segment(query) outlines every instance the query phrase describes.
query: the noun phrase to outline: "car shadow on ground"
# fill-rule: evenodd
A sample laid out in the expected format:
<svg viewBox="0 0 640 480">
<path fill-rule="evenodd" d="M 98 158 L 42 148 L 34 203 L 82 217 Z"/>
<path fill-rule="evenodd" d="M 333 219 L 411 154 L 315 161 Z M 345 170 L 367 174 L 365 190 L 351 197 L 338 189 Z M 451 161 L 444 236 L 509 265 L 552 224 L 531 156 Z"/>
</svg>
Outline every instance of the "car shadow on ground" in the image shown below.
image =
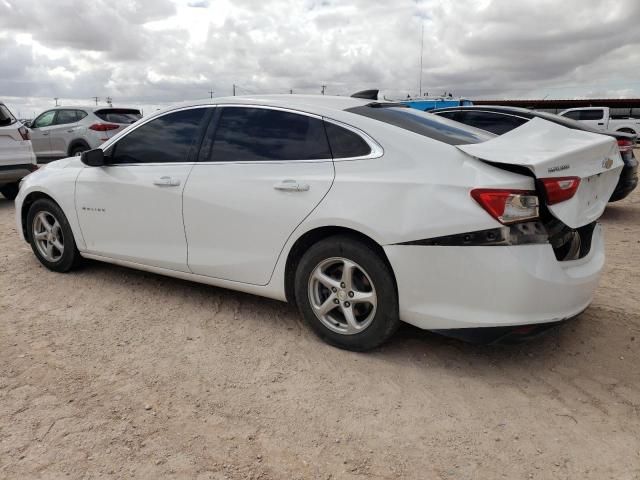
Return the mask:
<svg viewBox="0 0 640 480">
<path fill-rule="evenodd" d="M 398 364 L 414 364 L 427 358 L 432 360 L 442 358 L 445 365 L 457 366 L 472 365 L 480 368 L 482 364 L 520 367 L 529 368 L 538 358 L 552 359 L 554 352 L 565 356 L 564 346 L 571 343 L 573 338 L 581 327 L 580 316 L 556 327 L 539 337 L 517 344 L 474 344 L 451 338 L 402 323 L 395 335 L 384 345 L 365 354 L 353 353 Z M 250 315 L 242 321 L 255 322 L 249 328 L 264 328 L 264 322 L 273 322 L 272 328 L 293 328 L 306 338 L 300 348 L 317 348 L 322 343 L 308 327 L 304 326 L 301 316 L 294 305 L 245 293 L 169 277 L 90 260 L 80 269 L 80 274 L 101 277 L 100 282 L 121 282 L 134 283 L 140 287 L 144 285 L 150 290 L 161 290 L 181 301 L 192 301 L 195 307 L 204 298 L 215 296 L 221 301 L 243 306 L 247 310 L 261 312 L 258 316 Z"/>
<path fill-rule="evenodd" d="M 616 203 L 612 204 L 609 204 L 602 215 L 599 220 L 605 223 L 629 223 L 640 222 L 640 211 L 636 208 L 632 208 L 632 206 L 627 203 Z"/>
</svg>

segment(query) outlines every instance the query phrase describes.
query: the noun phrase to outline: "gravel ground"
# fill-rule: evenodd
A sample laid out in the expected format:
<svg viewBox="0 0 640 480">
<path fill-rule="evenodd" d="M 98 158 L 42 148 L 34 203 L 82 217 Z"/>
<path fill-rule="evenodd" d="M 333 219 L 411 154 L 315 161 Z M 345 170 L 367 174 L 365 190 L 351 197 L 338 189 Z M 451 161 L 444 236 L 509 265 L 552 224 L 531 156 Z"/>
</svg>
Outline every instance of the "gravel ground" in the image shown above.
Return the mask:
<svg viewBox="0 0 640 480">
<path fill-rule="evenodd" d="M 640 194 L 638 190 L 632 197 L 610 206 L 604 216 L 608 258 L 606 270 L 593 304 L 583 315 L 543 338 L 523 345 L 504 347 L 473 346 L 404 326 L 387 346 L 368 354 L 348 353 L 322 344 L 302 323 L 294 307 L 244 294 L 97 263 L 65 276 L 44 270 L 14 230 L 14 205 L 0 197 L 0 479 L 65 478 L 330 479 L 382 478 L 493 479 L 640 479 L 640 228 Z"/>
</svg>

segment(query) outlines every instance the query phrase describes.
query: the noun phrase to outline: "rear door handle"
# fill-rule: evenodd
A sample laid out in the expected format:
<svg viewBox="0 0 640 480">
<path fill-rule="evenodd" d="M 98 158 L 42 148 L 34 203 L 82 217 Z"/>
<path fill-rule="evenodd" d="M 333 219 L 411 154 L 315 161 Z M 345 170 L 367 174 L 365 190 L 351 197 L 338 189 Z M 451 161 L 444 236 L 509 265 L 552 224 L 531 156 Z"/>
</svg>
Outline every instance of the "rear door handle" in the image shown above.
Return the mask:
<svg viewBox="0 0 640 480">
<path fill-rule="evenodd" d="M 170 187 L 179 186 L 181 183 L 179 179 L 175 179 L 171 177 L 167 176 L 163 176 L 153 181 L 153 184 L 157 186 L 166 187 Z"/>
<path fill-rule="evenodd" d="M 300 192 L 304 191 L 308 191 L 311 187 L 307 184 L 299 184 L 296 180 L 288 179 L 274 185 L 274 189 L 282 191 L 296 191 Z"/>
</svg>

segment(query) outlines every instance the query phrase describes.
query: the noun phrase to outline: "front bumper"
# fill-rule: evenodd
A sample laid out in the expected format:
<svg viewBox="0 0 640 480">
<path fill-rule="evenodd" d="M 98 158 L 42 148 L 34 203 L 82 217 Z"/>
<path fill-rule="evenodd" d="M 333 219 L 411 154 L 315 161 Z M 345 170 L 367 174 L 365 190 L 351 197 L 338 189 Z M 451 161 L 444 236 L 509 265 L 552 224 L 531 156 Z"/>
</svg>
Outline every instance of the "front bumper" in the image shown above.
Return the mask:
<svg viewBox="0 0 640 480">
<path fill-rule="evenodd" d="M 583 259 L 558 262 L 550 244 L 539 244 L 508 246 L 428 246 L 388 245 L 384 249 L 395 273 L 398 288 L 400 316 L 402 320 L 424 329 L 447 329 L 525 325 L 560 321 L 575 316 L 590 304 L 604 264 L 604 249 L 602 229 L 599 224 L 594 229 L 590 251 Z"/>
</svg>

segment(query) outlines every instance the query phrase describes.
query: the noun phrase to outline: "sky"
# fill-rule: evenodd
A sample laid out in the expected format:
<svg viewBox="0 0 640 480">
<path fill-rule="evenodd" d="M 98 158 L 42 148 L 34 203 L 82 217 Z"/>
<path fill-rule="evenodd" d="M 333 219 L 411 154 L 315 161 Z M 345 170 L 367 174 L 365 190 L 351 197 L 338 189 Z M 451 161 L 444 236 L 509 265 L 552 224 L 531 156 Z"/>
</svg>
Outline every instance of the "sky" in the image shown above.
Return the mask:
<svg viewBox="0 0 640 480">
<path fill-rule="evenodd" d="M 232 94 L 234 83 L 238 94 L 281 93 L 320 93 L 323 84 L 327 95 L 347 95 L 366 88 L 379 88 L 387 98 L 418 94 L 422 77 L 422 91 L 437 95 L 446 92 L 469 98 L 552 98 L 640 97 L 640 0 L 629 0 L 305 0 L 0 0 L 0 97 L 19 117 L 30 118 L 58 102 L 63 105 L 93 104 L 96 95 L 101 105 L 110 96 L 115 106 L 138 106 L 150 110 L 180 101 Z"/>
</svg>

